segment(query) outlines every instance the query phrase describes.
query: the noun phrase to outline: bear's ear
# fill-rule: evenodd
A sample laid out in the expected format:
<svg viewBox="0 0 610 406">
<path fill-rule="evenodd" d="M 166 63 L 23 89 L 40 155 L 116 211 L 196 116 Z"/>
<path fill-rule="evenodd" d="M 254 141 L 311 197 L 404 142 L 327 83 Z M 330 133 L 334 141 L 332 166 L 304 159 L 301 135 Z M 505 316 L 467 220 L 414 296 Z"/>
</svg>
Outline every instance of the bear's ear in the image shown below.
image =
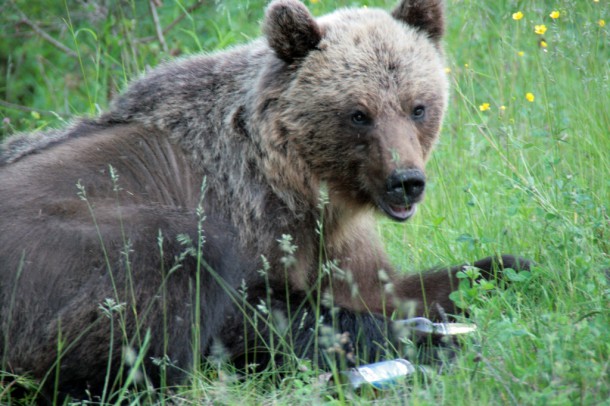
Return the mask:
<svg viewBox="0 0 610 406">
<path fill-rule="evenodd" d="M 302 3 L 297 0 L 276 0 L 270 4 L 266 11 L 265 21 L 263 27 L 263 32 L 267 38 L 270 46 L 274 50 L 278 57 L 288 63 L 305 56 L 318 45 L 322 37 L 321 29 L 309 11 Z"/>
<path fill-rule="evenodd" d="M 443 0 L 403 0 L 392 12 L 393 17 L 406 23 L 426 33 L 434 42 L 438 43 L 442 37 L 445 29 Z"/>
</svg>

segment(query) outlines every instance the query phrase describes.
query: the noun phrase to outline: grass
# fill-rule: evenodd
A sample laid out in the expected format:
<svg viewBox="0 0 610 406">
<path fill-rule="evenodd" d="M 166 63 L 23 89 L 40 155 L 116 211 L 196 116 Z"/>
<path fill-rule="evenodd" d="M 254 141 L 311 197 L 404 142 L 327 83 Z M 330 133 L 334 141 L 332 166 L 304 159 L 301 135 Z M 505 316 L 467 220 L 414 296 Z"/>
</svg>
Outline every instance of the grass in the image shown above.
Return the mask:
<svg viewBox="0 0 610 406">
<path fill-rule="evenodd" d="M 463 293 L 480 331 L 466 343 L 453 371 L 428 383 L 414 382 L 409 391 L 391 391 L 380 398 L 388 403 L 431 404 L 610 404 L 610 286 L 604 270 L 610 268 L 610 112 L 610 51 L 607 28 L 599 20 L 610 19 L 609 2 L 589 0 L 559 0 L 551 2 L 447 0 L 447 66 L 452 83 L 452 97 L 442 137 L 428 167 L 429 185 L 426 201 L 413 221 L 401 226 L 382 219 L 378 224 L 393 260 L 407 271 L 474 260 L 495 252 L 509 252 L 532 258 L 538 264 L 529 275 L 514 275 L 512 285 L 506 291 L 481 285 Z M 16 1 L 0 6 L 0 93 L 1 136 L 61 125 L 72 116 L 96 113 L 138 73 L 171 55 L 220 49 L 258 36 L 263 1 L 205 3 L 188 14 L 164 35 L 167 53 L 158 39 L 147 2 L 112 2 L 106 13 L 91 2 L 68 6 L 38 1 Z M 349 393 L 336 396 L 317 381 L 317 371 L 295 370 L 282 379 L 262 374 L 237 381 L 229 368 L 221 364 L 203 367 L 191 385 L 173 395 L 172 401 L 255 404 L 368 403 L 370 398 Z M 317 15 L 345 5 L 377 5 L 389 10 L 394 1 L 319 1 L 307 3 Z M 158 10 L 161 27 L 169 27 L 190 5 L 168 0 Z M 34 33 L 23 16 L 77 54 L 75 58 Z M 548 27 L 542 36 L 534 32 L 535 24 Z M 519 10 L 525 15 L 518 21 L 511 16 Z M 559 19 L 549 17 L 553 10 L 559 11 Z M 7 388 L 0 386 L 0 404 Z M 525 99 L 528 92 L 535 96 L 532 102 Z"/>
</svg>

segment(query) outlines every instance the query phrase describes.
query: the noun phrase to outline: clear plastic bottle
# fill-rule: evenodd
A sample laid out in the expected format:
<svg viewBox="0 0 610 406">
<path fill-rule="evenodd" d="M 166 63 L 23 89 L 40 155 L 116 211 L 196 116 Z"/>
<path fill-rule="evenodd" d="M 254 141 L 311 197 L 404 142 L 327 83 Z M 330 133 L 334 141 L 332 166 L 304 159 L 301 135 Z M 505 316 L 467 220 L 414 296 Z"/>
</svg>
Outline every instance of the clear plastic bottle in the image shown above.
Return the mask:
<svg viewBox="0 0 610 406">
<path fill-rule="evenodd" d="M 403 359 L 394 359 L 365 365 L 350 369 L 349 371 L 343 371 L 340 373 L 345 382 L 352 386 L 356 390 L 364 385 L 368 385 L 376 389 L 382 390 L 387 389 L 411 375 L 422 369 L 415 366 L 408 361 Z"/>
</svg>

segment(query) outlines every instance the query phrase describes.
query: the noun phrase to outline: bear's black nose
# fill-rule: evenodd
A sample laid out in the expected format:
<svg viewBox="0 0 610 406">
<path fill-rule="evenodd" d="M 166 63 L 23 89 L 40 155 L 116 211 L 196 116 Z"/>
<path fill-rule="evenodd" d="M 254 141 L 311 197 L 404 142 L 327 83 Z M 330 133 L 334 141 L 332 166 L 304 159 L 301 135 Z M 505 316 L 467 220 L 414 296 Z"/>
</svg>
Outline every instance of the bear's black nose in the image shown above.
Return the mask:
<svg viewBox="0 0 610 406">
<path fill-rule="evenodd" d="M 425 188 L 425 175 L 420 169 L 400 169 L 393 171 L 387 180 L 387 193 L 394 198 L 399 198 L 406 199 L 410 203 L 417 202 L 423 193 Z"/>
</svg>

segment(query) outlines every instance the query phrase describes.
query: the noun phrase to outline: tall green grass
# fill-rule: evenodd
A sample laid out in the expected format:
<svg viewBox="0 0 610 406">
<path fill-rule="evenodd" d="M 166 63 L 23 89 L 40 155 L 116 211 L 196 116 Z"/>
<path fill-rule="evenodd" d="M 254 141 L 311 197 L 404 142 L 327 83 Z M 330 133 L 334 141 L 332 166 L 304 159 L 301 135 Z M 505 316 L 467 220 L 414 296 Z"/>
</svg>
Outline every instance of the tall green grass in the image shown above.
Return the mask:
<svg viewBox="0 0 610 406">
<path fill-rule="evenodd" d="M 605 0 L 496 1 L 447 0 L 447 67 L 452 84 L 451 103 L 440 142 L 428 166 L 429 185 L 426 200 L 414 220 L 402 226 L 381 219 L 378 226 L 393 260 L 407 272 L 441 264 L 468 262 L 492 253 L 507 252 L 529 257 L 538 264 L 529 275 L 515 275 L 507 290 L 478 285 L 463 294 L 480 329 L 474 338 L 468 339 L 452 373 L 381 395 L 380 402 L 418 404 L 609 404 L 610 395 L 610 287 L 605 269 L 610 268 L 610 51 L 608 30 L 601 21 L 610 21 L 610 4 Z M 123 1 L 56 4 L 39 1 L 16 1 L 0 6 L 0 95 L 1 136 L 60 125 L 74 115 L 98 113 L 135 75 L 173 55 L 221 49 L 258 36 L 264 1 L 208 2 L 186 14 L 164 37 L 169 52 L 162 51 L 147 2 Z M 370 398 L 350 393 L 338 394 L 317 381 L 317 371 L 302 366 L 279 378 L 260 373 L 239 381 L 228 366 L 218 364 L 201 368 L 192 385 L 172 395 L 174 402 L 313 404 L 318 403 L 368 403 Z M 389 9 L 394 1 L 307 1 L 317 15 L 342 6 L 378 6 Z M 161 27 L 167 27 L 191 6 L 177 1 L 166 1 L 158 10 Z M 55 47 L 23 23 L 25 17 L 77 54 L 76 58 Z M 548 27 L 544 35 L 534 33 L 536 24 Z M 520 10 L 524 16 L 518 21 L 511 16 Z M 7 388 L 0 386 L 0 404 Z M 551 11 L 559 11 L 559 18 L 550 18 Z M 106 13 L 95 4 L 107 4 Z"/>
</svg>

